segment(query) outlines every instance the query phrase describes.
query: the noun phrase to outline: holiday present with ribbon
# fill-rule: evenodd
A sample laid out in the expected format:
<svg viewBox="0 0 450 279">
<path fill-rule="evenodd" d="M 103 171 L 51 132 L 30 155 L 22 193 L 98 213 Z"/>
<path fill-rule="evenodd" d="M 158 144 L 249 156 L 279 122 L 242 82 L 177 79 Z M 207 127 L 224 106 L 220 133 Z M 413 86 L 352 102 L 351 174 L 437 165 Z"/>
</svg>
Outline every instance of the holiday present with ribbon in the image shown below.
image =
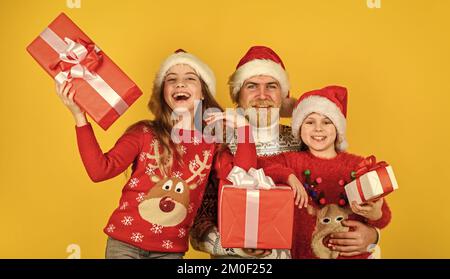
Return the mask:
<svg viewBox="0 0 450 279">
<path fill-rule="evenodd" d="M 294 194 L 291 188 L 287 186 L 276 186 L 270 177 L 266 177 L 262 169 L 250 169 L 248 173 L 236 166 L 231 171 L 227 178 L 234 185 L 226 185 L 221 188 L 221 192 L 219 198 L 219 229 L 222 247 L 229 248 L 285 249 L 291 249 L 292 238 L 294 205 Z"/>
<path fill-rule="evenodd" d="M 377 162 L 375 156 L 370 156 L 362 161 L 358 166 L 358 168 L 354 174 L 355 180 L 345 186 L 345 190 L 350 204 L 355 201 L 360 204 L 381 198 L 398 189 L 398 186 L 392 167 L 383 161 Z"/>
<path fill-rule="evenodd" d="M 84 110 L 105 130 L 109 128 L 142 94 L 141 90 L 136 85 L 104 52 L 95 45 L 91 39 L 62 12 L 26 49 L 33 57 L 59 85 L 67 81 L 72 81 L 75 92 L 74 101 Z"/>
</svg>

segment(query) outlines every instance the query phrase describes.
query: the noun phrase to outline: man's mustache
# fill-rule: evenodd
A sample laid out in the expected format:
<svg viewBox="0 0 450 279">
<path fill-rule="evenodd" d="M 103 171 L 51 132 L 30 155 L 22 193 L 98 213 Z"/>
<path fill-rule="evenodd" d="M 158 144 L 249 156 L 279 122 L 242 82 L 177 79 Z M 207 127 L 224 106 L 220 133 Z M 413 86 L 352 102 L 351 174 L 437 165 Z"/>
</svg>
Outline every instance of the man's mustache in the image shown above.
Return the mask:
<svg viewBox="0 0 450 279">
<path fill-rule="evenodd" d="M 269 100 L 254 100 L 249 103 L 251 107 L 274 107 L 275 105 L 275 103 L 273 101 Z"/>
</svg>

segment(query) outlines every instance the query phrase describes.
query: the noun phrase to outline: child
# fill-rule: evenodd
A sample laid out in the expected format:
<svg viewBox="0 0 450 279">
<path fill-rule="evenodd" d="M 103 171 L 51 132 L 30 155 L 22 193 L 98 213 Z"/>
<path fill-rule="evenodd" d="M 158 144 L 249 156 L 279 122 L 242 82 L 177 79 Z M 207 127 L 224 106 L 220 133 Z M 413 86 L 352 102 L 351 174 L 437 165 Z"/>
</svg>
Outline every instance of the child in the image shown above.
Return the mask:
<svg viewBox="0 0 450 279">
<path fill-rule="evenodd" d="M 258 161 L 259 165 L 264 168 L 266 174 L 279 183 L 286 183 L 294 187 L 301 185 L 300 179 L 304 184 L 313 202 L 305 209 L 296 209 L 294 219 L 294 228 L 292 254 L 293 258 L 347 258 L 353 254 L 333 251 L 334 247 L 328 240 L 331 233 L 335 233 L 348 231 L 348 227 L 341 225 L 342 220 L 351 219 L 366 223 L 381 229 L 389 223 L 391 218 L 391 213 L 384 199 L 360 205 L 354 204 L 348 205 L 345 193 L 344 186 L 352 180 L 352 173 L 363 159 L 362 157 L 344 152 L 347 146 L 345 138 L 346 120 L 347 92 L 345 88 L 337 86 L 331 86 L 320 89 L 303 94 L 297 103 L 292 116 L 292 134 L 301 141 L 301 151 L 286 153 Z M 352 258 L 368 258 L 371 253 L 366 252 Z M 349 239 L 347 245 L 353 245 Z"/>
<path fill-rule="evenodd" d="M 188 249 L 189 230 L 201 202 L 208 176 L 212 168 L 221 175 L 225 175 L 232 169 L 234 162 L 239 162 L 239 166 L 246 169 L 256 165 L 255 144 L 243 143 L 234 159 L 228 150 L 223 150 L 219 144 L 207 140 L 200 131 L 190 128 L 194 122 L 194 102 L 202 100 L 202 112 L 209 108 L 220 108 L 213 96 L 215 92 L 215 76 L 208 66 L 194 56 L 183 51 L 179 51 L 166 58 L 154 80 L 153 92 L 148 107 L 155 117 L 153 121 L 141 121 L 131 126 L 109 152 L 103 153 L 98 144 L 91 126 L 87 121 L 84 112 L 72 101 L 75 93 L 71 84 L 66 82 L 56 92 L 75 117 L 78 147 L 83 162 L 89 176 L 95 183 L 117 176 L 124 171 L 132 164 L 132 175 L 123 188 L 119 204 L 112 214 L 104 230 L 108 237 L 106 252 L 106 258 L 181 258 Z M 189 114 L 183 114 L 183 123 L 192 124 L 173 130 L 174 124 L 171 117 L 172 111 L 183 111 Z M 188 135 L 189 141 L 175 144 L 172 135 L 174 131 L 177 136 L 181 131 L 184 137 Z M 238 127 L 238 132 L 250 133 L 249 127 L 245 123 Z M 215 167 L 220 162 L 221 169 Z"/>
</svg>

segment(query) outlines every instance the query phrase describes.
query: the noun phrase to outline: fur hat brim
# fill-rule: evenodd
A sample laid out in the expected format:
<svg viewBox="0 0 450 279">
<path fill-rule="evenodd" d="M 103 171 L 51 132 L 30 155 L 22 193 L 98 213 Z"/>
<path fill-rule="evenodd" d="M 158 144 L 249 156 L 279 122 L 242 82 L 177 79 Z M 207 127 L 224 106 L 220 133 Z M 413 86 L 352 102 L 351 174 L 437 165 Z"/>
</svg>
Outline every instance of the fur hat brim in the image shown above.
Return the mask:
<svg viewBox="0 0 450 279">
<path fill-rule="evenodd" d="M 263 75 L 271 76 L 279 82 L 281 89 L 283 98 L 287 97 L 289 92 L 290 86 L 287 74 L 281 65 L 271 60 L 267 59 L 255 59 L 239 67 L 231 77 L 229 81 L 230 91 L 231 96 L 234 101 L 238 93 L 246 80 L 254 76 L 258 76 Z"/>
<path fill-rule="evenodd" d="M 179 52 L 171 55 L 163 62 L 155 78 L 154 83 L 154 91 L 158 92 L 161 88 L 164 79 L 166 75 L 168 70 L 172 67 L 179 64 L 184 64 L 189 66 L 193 68 L 198 76 L 206 83 L 211 94 L 215 97 L 216 89 L 216 79 L 214 74 L 212 70 L 203 62 L 199 58 L 189 53 L 183 52 Z"/>
</svg>

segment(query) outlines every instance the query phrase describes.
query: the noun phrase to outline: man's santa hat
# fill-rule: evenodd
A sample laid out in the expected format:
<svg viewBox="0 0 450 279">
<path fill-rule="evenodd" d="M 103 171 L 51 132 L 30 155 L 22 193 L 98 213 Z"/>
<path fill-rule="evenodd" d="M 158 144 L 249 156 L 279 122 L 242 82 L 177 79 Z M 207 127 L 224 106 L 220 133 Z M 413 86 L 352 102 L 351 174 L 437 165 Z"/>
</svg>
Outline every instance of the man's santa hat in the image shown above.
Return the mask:
<svg viewBox="0 0 450 279">
<path fill-rule="evenodd" d="M 212 70 L 203 62 L 195 56 L 179 48 L 175 53 L 171 55 L 162 63 L 154 81 L 154 92 L 160 92 L 164 79 L 169 69 L 173 66 L 180 64 L 184 64 L 189 66 L 193 68 L 195 72 L 206 84 L 211 94 L 215 97 L 216 89 L 216 81 L 215 76 Z"/>
<path fill-rule="evenodd" d="M 322 89 L 308 92 L 302 95 L 295 105 L 292 117 L 292 135 L 300 141 L 302 140 L 299 134 L 301 125 L 306 117 L 312 113 L 318 113 L 326 116 L 332 121 L 337 131 L 337 141 L 336 148 L 340 151 L 344 151 L 348 146 L 345 135 L 346 129 L 347 97 L 347 89 L 339 86 L 329 86 Z"/>
<path fill-rule="evenodd" d="M 237 65 L 236 70 L 230 78 L 228 83 L 230 87 L 230 94 L 233 101 L 237 102 L 237 97 L 240 90 L 246 80 L 252 77 L 262 75 L 271 76 L 279 82 L 281 89 L 281 94 L 284 101 L 288 100 L 290 87 L 288 76 L 281 58 L 271 49 L 265 46 L 252 46 Z"/>
</svg>

